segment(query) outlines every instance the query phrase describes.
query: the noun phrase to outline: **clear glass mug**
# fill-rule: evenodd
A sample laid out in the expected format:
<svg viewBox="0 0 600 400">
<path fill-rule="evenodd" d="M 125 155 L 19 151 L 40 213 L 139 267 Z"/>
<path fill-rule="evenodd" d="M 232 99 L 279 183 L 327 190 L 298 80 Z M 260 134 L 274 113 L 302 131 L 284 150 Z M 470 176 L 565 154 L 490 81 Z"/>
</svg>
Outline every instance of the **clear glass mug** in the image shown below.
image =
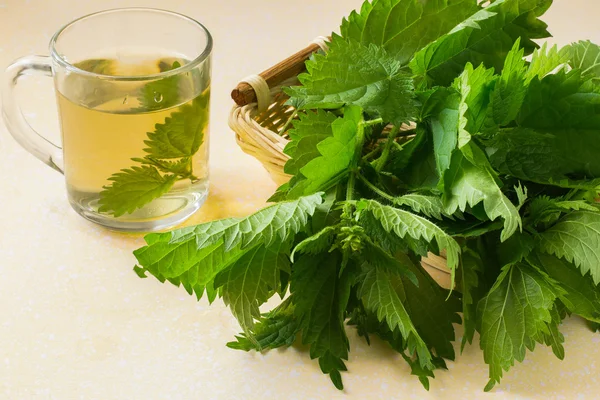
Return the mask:
<svg viewBox="0 0 600 400">
<path fill-rule="evenodd" d="M 89 220 L 115 230 L 134 231 L 153 231 L 171 227 L 183 221 L 200 208 L 208 193 L 208 133 L 212 40 L 209 30 L 196 21 L 178 13 L 146 8 L 125 8 L 99 12 L 75 20 L 58 31 L 50 41 L 50 56 L 27 56 L 16 61 L 7 68 L 3 93 L 3 117 L 10 133 L 26 150 L 65 176 L 69 202 L 77 213 Z M 52 76 L 57 97 L 62 138 L 62 146 L 50 142 L 31 128 L 15 100 L 15 90 L 20 78 L 28 75 Z"/>
</svg>

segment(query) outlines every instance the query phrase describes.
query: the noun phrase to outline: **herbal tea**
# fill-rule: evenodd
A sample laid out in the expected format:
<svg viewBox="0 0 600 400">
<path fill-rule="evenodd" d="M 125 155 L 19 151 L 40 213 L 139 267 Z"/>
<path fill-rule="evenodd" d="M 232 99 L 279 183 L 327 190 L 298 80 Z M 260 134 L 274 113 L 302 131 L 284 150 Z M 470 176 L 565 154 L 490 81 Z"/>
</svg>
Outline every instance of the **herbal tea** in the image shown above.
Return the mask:
<svg viewBox="0 0 600 400">
<path fill-rule="evenodd" d="M 141 84 L 134 81 L 113 82 L 110 86 L 98 84 L 92 85 L 83 80 L 70 82 L 67 93 L 77 92 L 78 103 L 72 101 L 58 91 L 58 102 L 62 126 L 65 173 L 69 198 L 73 206 L 81 212 L 99 213 L 124 221 L 150 221 L 175 215 L 189 207 L 199 207 L 208 191 L 208 149 L 209 87 L 199 93 L 192 93 L 194 75 L 190 73 L 167 76 L 168 77 Z M 183 59 L 139 59 L 131 61 L 98 59 L 86 60 L 75 65 L 82 69 L 106 75 L 135 76 L 156 74 L 177 68 L 183 64 Z"/>
</svg>

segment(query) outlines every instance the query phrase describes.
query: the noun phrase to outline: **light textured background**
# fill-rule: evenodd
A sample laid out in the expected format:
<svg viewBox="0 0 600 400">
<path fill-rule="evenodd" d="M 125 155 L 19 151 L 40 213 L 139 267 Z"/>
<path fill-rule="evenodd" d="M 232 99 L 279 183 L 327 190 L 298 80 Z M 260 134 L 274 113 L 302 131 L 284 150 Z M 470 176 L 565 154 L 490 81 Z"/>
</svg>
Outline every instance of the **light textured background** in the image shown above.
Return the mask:
<svg viewBox="0 0 600 400">
<path fill-rule="evenodd" d="M 351 349 L 348 374 L 344 374 L 345 393 L 338 393 L 303 349 L 293 348 L 263 355 L 233 351 L 223 346 L 238 330 L 237 324 L 220 301 L 209 307 L 205 301 L 197 302 L 182 290 L 150 279 L 140 280 L 132 271 L 132 250 L 143 244 L 140 237 L 111 233 L 82 220 L 67 205 L 62 177 L 19 148 L 0 124 L 0 399 L 407 399 L 551 399 L 599 398 L 600 335 L 591 334 L 577 317 L 567 320 L 562 329 L 566 338 L 566 361 L 560 362 L 543 346 L 513 368 L 491 395 L 481 392 L 488 376 L 478 345 L 471 346 L 432 381 L 430 393 L 425 392 L 402 360 L 377 341 L 370 348 L 350 330 Z M 0 0 L 0 68 L 19 56 L 35 53 L 47 55 L 47 43 L 55 30 L 78 16 L 103 9 L 127 6 L 168 7 L 202 21 L 212 31 L 215 41 L 212 116 L 212 193 L 206 205 L 191 222 L 250 213 L 261 206 L 275 187 L 259 164 L 237 148 L 226 122 L 232 103 L 228 96 L 238 79 L 264 69 L 308 43 L 313 37 L 331 32 L 351 8 L 359 6 L 360 0 L 253 0 L 136 1 L 132 0 Z M 599 39 L 600 2 L 593 0 L 558 0 L 546 17 L 559 44 L 582 38 Z M 24 85 L 28 96 L 23 106 L 32 125 L 53 138 L 59 137 L 51 80 L 32 79 Z"/>
</svg>

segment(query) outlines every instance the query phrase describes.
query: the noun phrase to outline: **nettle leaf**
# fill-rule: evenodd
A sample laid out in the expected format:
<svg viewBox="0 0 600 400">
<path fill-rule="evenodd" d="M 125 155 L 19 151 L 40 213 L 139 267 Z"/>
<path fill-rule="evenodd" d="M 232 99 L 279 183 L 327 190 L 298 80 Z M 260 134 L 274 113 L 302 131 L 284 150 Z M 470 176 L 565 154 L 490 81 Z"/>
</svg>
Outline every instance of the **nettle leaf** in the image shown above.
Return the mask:
<svg viewBox="0 0 600 400">
<path fill-rule="evenodd" d="M 563 48 L 559 50 L 556 44 L 548 49 L 548 43 L 544 43 L 541 48 L 534 51 L 528 68 L 526 74 L 527 83 L 528 83 L 535 78 L 542 80 L 544 77 L 558 68 L 565 65 L 571 57 L 572 52 L 569 46 Z"/>
<path fill-rule="evenodd" d="M 501 75 L 491 95 L 491 101 L 492 117 L 495 124 L 499 126 L 503 126 L 508 124 L 516 118 L 520 110 L 527 92 L 526 78 L 527 70 L 526 63 L 524 59 L 524 50 L 520 46 L 520 38 L 515 43 L 511 51 L 507 55 Z"/>
<path fill-rule="evenodd" d="M 600 146 L 598 131 L 569 129 L 549 131 L 520 128 L 501 130 L 492 140 L 485 142 L 492 166 L 501 173 L 509 174 L 520 179 L 546 184 L 567 187 L 576 185 L 572 178 L 586 179 L 591 187 L 598 186 L 590 178 L 600 178 L 600 161 L 597 156 Z"/>
<path fill-rule="evenodd" d="M 582 210 L 595 212 L 600 211 L 598 204 L 593 205 L 589 203 L 585 200 L 572 200 L 570 201 L 564 200 L 554 202 L 554 206 L 558 209 L 562 210 L 563 212 L 572 211 L 578 211 Z"/>
<path fill-rule="evenodd" d="M 197 97 L 193 100 L 191 104 L 186 104 L 182 106 L 175 112 L 165 119 L 164 124 L 156 124 L 154 132 L 148 132 L 148 139 L 144 142 L 148 147 L 143 150 L 151 156 L 160 159 L 167 159 L 187 157 L 191 157 L 197 152 L 204 140 L 204 133 L 208 123 L 209 102 L 210 96 L 208 93 Z"/>
<path fill-rule="evenodd" d="M 563 258 L 579 267 L 584 275 L 589 273 L 596 285 L 600 283 L 600 213 L 587 211 L 574 211 L 561 218 L 558 223 L 542 233 L 538 236 L 538 248 L 543 252 L 554 255 L 559 258 Z"/>
<path fill-rule="evenodd" d="M 358 257 L 359 261 L 365 264 L 378 268 L 386 270 L 393 274 L 398 274 L 412 283 L 417 287 L 419 284 L 416 275 L 411 269 L 412 262 L 404 256 L 397 253 L 393 255 L 378 244 L 371 241 L 365 241 Z"/>
<path fill-rule="evenodd" d="M 99 208 L 99 212 L 103 212 L 112 213 L 116 218 L 127 213 L 131 213 L 147 204 L 166 193 L 172 188 L 178 178 L 176 175 L 161 175 L 156 168 L 146 165 L 139 167 L 135 166 L 112 175 L 108 180 L 113 183 L 109 186 L 103 186 L 104 190 L 100 193 Z"/>
<path fill-rule="evenodd" d="M 537 252 L 530 260 L 537 266 L 542 269 L 552 278 L 558 282 L 565 291 L 560 297 L 565 306 L 571 313 L 576 314 L 590 321 L 600 322 L 600 288 L 593 281 L 590 275 L 583 276 L 576 266 L 566 261 L 547 254 Z"/>
<path fill-rule="evenodd" d="M 363 119 L 361 107 L 347 106 L 343 118 L 336 119 L 331 125 L 332 135 L 319 142 L 317 146 L 320 156 L 312 159 L 299 169 L 301 176 L 297 176 L 289 190 L 287 197 L 294 198 L 330 188 L 336 184 L 348 174 L 348 170 L 357 150 L 357 137 L 359 129 L 363 129 L 361 125 Z"/>
<path fill-rule="evenodd" d="M 322 194 L 316 194 L 292 201 L 275 204 L 245 218 L 233 218 L 215 221 L 166 233 L 148 234 L 145 238 L 147 245 L 134 252 L 143 272 L 147 271 L 161 281 L 167 279 L 174 280 L 176 285 L 183 284 L 190 294 L 194 291 L 199 298 L 208 284 L 212 287 L 215 276 L 220 272 L 230 266 L 246 254 L 255 251 L 258 246 L 279 248 L 307 225 L 309 216 L 313 214 L 316 208 L 322 201 Z"/>
<path fill-rule="evenodd" d="M 368 268 L 359 292 L 366 309 L 375 313 L 380 321 L 386 322 L 391 332 L 399 331 L 403 339 L 402 349 L 395 347 L 399 351 L 408 350 L 409 355 L 403 355 L 426 388 L 429 386 L 427 378 L 432 377 L 434 368 L 446 368 L 442 358 L 453 359 L 455 355 L 452 343 L 455 338 L 452 324 L 461 322 L 457 313 L 460 309 L 460 302 L 453 297 L 447 300 L 448 292 L 442 289 L 420 266 L 416 266 L 407 256 L 401 256 L 402 263 L 406 264 L 418 279 L 418 286 L 411 282 L 409 277 L 386 268 L 374 266 Z M 432 355 L 431 350 L 434 350 L 437 357 Z M 417 357 L 412 363 L 412 356 Z"/>
<path fill-rule="evenodd" d="M 389 233 L 394 232 L 398 237 L 403 238 L 407 236 L 417 240 L 424 239 L 429 242 L 435 241 L 440 251 L 446 250 L 447 263 L 452 272 L 452 277 L 457 266 L 460 253 L 460 247 L 456 241 L 435 224 L 424 218 L 407 211 L 401 210 L 394 207 L 383 205 L 374 200 L 364 200 L 359 203 L 358 209 L 369 212 L 380 222 L 383 229 Z"/>
<path fill-rule="evenodd" d="M 404 70 L 400 62 L 387 54 L 385 50 L 374 45 L 365 45 L 352 41 L 347 41 L 335 36 L 326 55 L 317 54 L 310 60 L 306 62 L 307 73 L 299 75 L 299 79 L 303 86 L 287 88 L 285 92 L 289 95 L 291 104 L 302 104 L 302 109 L 313 108 L 335 109 L 348 105 L 361 106 L 365 112 L 377 114 L 385 120 L 398 125 L 411 120 L 417 110 L 413 98 L 413 81 L 411 75 Z"/>
<path fill-rule="evenodd" d="M 597 45 L 588 40 L 584 41 L 580 41 L 571 45 L 572 57 L 569 63 L 573 68 L 581 70 L 583 76 L 591 78 L 596 84 L 600 83 L 600 46 Z"/>
<path fill-rule="evenodd" d="M 483 165 L 479 166 L 475 165 L 461 152 L 454 152 L 450 169 L 444 176 L 444 200 L 447 212 L 453 214 L 459 209 L 464 212 L 468 206 L 473 207 L 482 202 L 485 212 L 492 222 L 499 217 L 504 218 L 504 227 L 501 237 L 502 241 L 507 239 L 522 226 L 521 218 L 515 205 L 509 200 L 498 186 L 495 174 L 485 159 L 485 156 L 476 155 L 477 160 Z M 467 147 L 476 154 L 480 152 L 477 146 L 472 143 Z"/>
<path fill-rule="evenodd" d="M 415 354 L 421 366 L 429 371 L 435 368 L 432 362 L 432 355 L 427 345 L 419 334 L 410 317 L 404 305 L 406 298 L 406 294 L 404 288 L 404 284 L 400 276 L 379 268 L 373 268 L 366 273 L 362 280 L 362 284 L 359 290 L 359 294 L 363 301 L 365 308 L 375 313 L 380 321 L 386 321 L 391 331 L 398 329 L 403 337 L 406 347 L 411 355 Z"/>
<path fill-rule="evenodd" d="M 394 198 L 393 203 L 398 206 L 405 206 L 411 208 L 414 212 L 419 213 L 431 218 L 441 220 L 445 217 L 453 220 L 455 215 L 447 213 L 441 198 L 439 196 L 435 196 L 418 194 L 407 194 L 402 196 Z"/>
<path fill-rule="evenodd" d="M 410 65 L 414 74 L 425 80 L 429 86 L 438 85 L 448 85 L 463 71 L 464 65 L 469 62 L 474 65 L 484 64 L 488 68 L 493 68 L 498 72 L 502 71 L 505 58 L 519 37 L 526 56 L 530 54 L 538 47 L 531 39 L 538 39 L 550 36 L 546 29 L 547 25 L 537 18 L 543 14 L 551 4 L 551 0 L 497 0 L 487 7 L 482 9 L 460 24 L 447 34 L 443 36 L 416 53 Z"/>
<path fill-rule="evenodd" d="M 416 276 L 418 280 L 418 285 L 410 285 L 404 277 L 406 298 L 405 305 L 415 326 L 428 346 L 435 351 L 436 355 L 443 358 L 453 360 L 455 356 L 454 348 L 452 343 L 455 339 L 455 333 L 452 324 L 462 322 L 458 313 L 461 309 L 461 303 L 457 296 L 450 296 L 448 290 L 441 288 L 437 282 L 427 273 L 419 263 L 410 262 L 408 256 L 400 256 Z"/>
<path fill-rule="evenodd" d="M 559 326 L 566 316 L 566 313 L 563 306 L 558 301 L 551 311 L 552 322 L 548 326 L 548 331 L 546 332 L 542 331 L 540 337 L 536 339 L 538 342 L 543 343 L 552 348 L 553 352 L 558 359 L 564 360 L 565 352 L 563 345 L 565 339 L 563 334 L 559 330 Z"/>
<path fill-rule="evenodd" d="M 572 70 L 568 72 L 563 69 L 554 74 L 548 75 L 541 80 L 534 78 L 531 82 L 521 110 L 517 119 L 518 124 L 523 127 L 539 129 L 557 130 L 566 128 L 593 129 L 597 130 L 600 126 L 600 88 L 596 87 L 592 82 L 582 77 L 580 70 Z"/>
<path fill-rule="evenodd" d="M 394 151 L 390 157 L 389 170 L 408 188 L 414 190 L 431 190 L 436 188 L 440 179 L 436 166 L 432 133 L 419 124 L 416 130 L 416 136 L 404 145 L 402 149 L 398 151 Z"/>
<path fill-rule="evenodd" d="M 292 253 L 292 261 L 293 261 L 295 253 L 308 254 L 316 255 L 322 253 L 328 252 L 332 248 L 338 229 L 334 226 L 328 226 L 297 244 Z"/>
<path fill-rule="evenodd" d="M 227 347 L 240 350 L 248 351 L 253 350 L 262 351 L 266 349 L 272 349 L 285 346 L 290 346 L 295 341 L 297 333 L 299 329 L 297 320 L 294 314 L 294 306 L 289 297 L 288 299 L 271 311 L 260 317 L 259 321 L 255 323 L 249 335 L 243 334 L 235 337 L 236 341 L 227 343 Z"/>
<path fill-rule="evenodd" d="M 309 111 L 299 114 L 299 118 L 293 121 L 293 128 L 288 131 L 290 141 L 284 149 L 284 153 L 290 156 L 290 160 L 287 161 L 284 168 L 284 172 L 291 175 L 297 175 L 306 164 L 316 158 L 321 156 L 317 146 L 324 140 L 333 136 L 332 124 L 338 117 L 334 114 L 320 109 L 315 112 Z"/>
<path fill-rule="evenodd" d="M 483 296 L 484 291 L 480 286 L 480 275 L 484 269 L 483 261 L 478 252 L 473 249 L 467 247 L 463 248 L 460 265 L 460 269 L 462 300 L 462 307 L 464 326 L 464 332 L 461 344 L 461 351 L 463 351 L 466 344 L 471 344 L 475 333 L 477 320 L 477 305 Z"/>
<path fill-rule="evenodd" d="M 353 11 L 348 18 L 343 20 L 340 30 L 343 38 L 353 39 L 364 44 L 372 43 L 382 47 L 391 55 L 403 64 L 407 64 L 416 52 L 446 33 L 479 9 L 475 0 L 436 0 L 423 2 L 419 0 L 381 0 L 370 2 L 365 2 L 359 12 Z"/>
<path fill-rule="evenodd" d="M 227 249 L 232 248 L 238 244 L 245 248 L 255 244 L 263 243 L 268 246 L 284 242 L 304 228 L 308 222 L 308 217 L 312 215 L 323 200 L 323 193 L 318 193 L 296 199 L 271 205 L 245 218 L 232 218 L 210 222 L 186 228 L 182 228 L 166 234 L 151 234 L 145 237 L 148 243 L 153 244 L 158 241 L 165 241 L 177 245 L 195 240 L 196 246 L 201 247 L 217 242 L 222 239 Z"/>
<path fill-rule="evenodd" d="M 349 344 L 344 325 L 346 307 L 349 299 L 352 280 L 347 268 L 340 274 L 338 268 L 342 258 L 338 251 L 315 256 L 303 255 L 294 263 L 290 288 L 292 301 L 295 306 L 294 313 L 302 330 L 302 337 L 303 343 L 310 345 L 310 359 L 318 358 L 322 372 L 330 375 L 331 380 L 338 389 L 343 389 L 340 371 L 347 371 L 344 361 L 348 359 Z"/>
<path fill-rule="evenodd" d="M 181 176 L 189 176 L 191 173 L 192 165 L 192 161 L 191 157 L 186 157 L 173 161 L 165 160 L 161 160 L 148 156 L 144 158 L 132 158 L 132 161 L 141 163 L 142 164 L 152 166 L 164 173 L 172 173 Z"/>
<path fill-rule="evenodd" d="M 505 265 L 514 264 L 520 262 L 530 255 L 535 246 L 535 241 L 532 235 L 526 232 L 517 232 L 507 240 L 497 245 L 496 250 L 496 257 L 499 265 Z"/>
<path fill-rule="evenodd" d="M 431 113 L 431 117 L 429 120 L 433 141 L 433 147 L 437 172 L 442 177 L 446 170 L 450 167 L 451 157 L 453 152 L 458 145 L 458 131 L 461 120 L 461 95 L 455 91 L 445 90 L 438 93 L 445 93 L 445 98 Z"/>
<path fill-rule="evenodd" d="M 479 133 L 486 119 L 489 105 L 491 100 L 490 96 L 495 84 L 494 72 L 493 69 L 487 69 L 482 65 L 475 69 L 469 62 L 465 67 L 464 71 L 455 81 L 453 85 L 460 94 L 458 136 L 458 147 L 463 148 L 471 140 L 471 136 Z"/>
<path fill-rule="evenodd" d="M 257 246 L 246 252 L 225 269 L 221 271 L 215 276 L 213 286 L 221 291 L 224 303 L 229 306 L 244 331 L 250 332 L 254 325 L 254 320 L 260 318 L 259 306 L 265 303 L 277 290 L 280 286 L 280 271 L 290 273 L 290 262 L 288 257 L 289 249 L 286 244 L 281 243 L 280 245 L 271 247 Z M 246 336 L 253 339 L 248 333 Z"/>
<path fill-rule="evenodd" d="M 519 263 L 504 267 L 499 277 L 487 296 L 481 300 L 478 306 L 478 313 L 481 319 L 478 325 L 481 336 L 480 346 L 484 354 L 484 360 L 489 366 L 489 374 L 490 380 L 484 390 L 490 391 L 501 379 L 504 371 L 508 371 L 514 364 L 515 360 L 520 362 L 524 360 L 527 347 L 532 351 L 536 343 L 533 339 L 548 331 L 553 322 L 551 312 L 560 291 L 550 279 L 524 263 Z"/>
</svg>

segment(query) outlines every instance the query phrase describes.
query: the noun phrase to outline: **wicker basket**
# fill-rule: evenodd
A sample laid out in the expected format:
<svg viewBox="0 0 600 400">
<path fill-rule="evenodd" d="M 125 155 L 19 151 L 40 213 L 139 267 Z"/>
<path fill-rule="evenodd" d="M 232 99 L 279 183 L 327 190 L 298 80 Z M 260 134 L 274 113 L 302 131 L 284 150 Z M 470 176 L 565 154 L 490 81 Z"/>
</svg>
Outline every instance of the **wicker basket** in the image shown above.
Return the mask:
<svg viewBox="0 0 600 400">
<path fill-rule="evenodd" d="M 282 91 L 283 87 L 289 86 L 299 83 L 296 77 L 291 78 L 271 88 L 263 78 L 257 75 L 253 75 L 241 81 L 250 84 L 256 93 L 257 101 L 243 106 L 235 105 L 231 111 L 229 119 L 229 125 L 236 135 L 236 141 L 243 151 L 260 161 L 269 173 L 274 182 L 281 185 L 290 179 L 290 175 L 285 174 L 283 170 L 286 162 L 289 158 L 283 151 L 288 142 L 287 132 L 282 132 L 294 111 L 293 107 L 284 104 L 288 98 Z M 449 273 L 445 258 L 430 253 L 428 257 L 423 259 L 422 263 L 433 277 L 444 286 L 448 281 Z"/>
</svg>

